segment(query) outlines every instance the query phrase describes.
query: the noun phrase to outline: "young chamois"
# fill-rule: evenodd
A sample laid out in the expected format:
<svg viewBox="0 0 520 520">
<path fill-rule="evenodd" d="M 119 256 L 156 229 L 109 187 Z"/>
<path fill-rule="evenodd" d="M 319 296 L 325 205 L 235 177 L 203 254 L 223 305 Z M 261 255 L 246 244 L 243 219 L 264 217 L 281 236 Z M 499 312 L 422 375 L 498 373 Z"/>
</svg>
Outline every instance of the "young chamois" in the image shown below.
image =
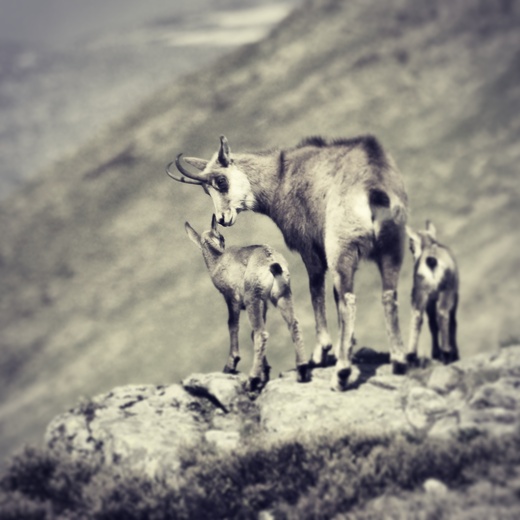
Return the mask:
<svg viewBox="0 0 520 520">
<path fill-rule="evenodd" d="M 289 248 L 299 251 L 308 272 L 311 297 L 315 317 L 317 344 L 310 361 L 315 365 L 325 364 L 332 345 L 327 325 L 325 302 L 325 277 L 327 269 L 331 269 L 339 324 L 339 341 L 334 352 L 337 361 L 331 384 L 333 389 L 345 390 L 351 370 L 356 302 L 354 291 L 354 275 L 361 259 L 370 259 L 378 265 L 382 281 L 382 299 L 394 373 L 406 372 L 406 352 L 401 337 L 398 318 L 397 285 L 404 253 L 407 197 L 402 178 L 393 161 L 374 137 L 369 135 L 355 138 L 327 141 L 319 137 L 307 138 L 296 147 L 251 153 L 231 153 L 227 139 L 222 135 L 219 149 L 209 161 L 192 157 L 183 159 L 200 172 L 191 172 L 182 165 L 180 153 L 175 161 L 177 168 L 184 177 L 176 177 L 167 169 L 168 174 L 177 181 L 200 185 L 211 196 L 219 224 L 233 226 L 240 211 L 250 210 L 267 215 L 278 225 Z"/>
<path fill-rule="evenodd" d="M 185 229 L 190 239 L 201 249 L 203 257 L 214 285 L 221 292 L 227 304 L 229 315 L 228 323 L 230 339 L 230 350 L 228 360 L 224 368 L 224 373 L 236 373 L 236 366 L 240 359 L 238 337 L 240 312 L 245 309 L 253 330 L 252 335 L 254 346 L 253 365 L 250 372 L 248 386 L 251 391 L 260 390 L 269 380 L 269 367 L 265 354 L 268 335 L 265 327 L 268 302 L 271 301 L 280 311 L 289 328 L 296 352 L 297 377 L 299 382 L 309 381 L 310 375 L 299 325 L 294 312 L 288 266 L 284 257 L 267 245 L 254 245 L 243 247 L 233 247 L 225 248 L 225 239 L 219 232 L 216 218 L 213 216 L 210 230 L 204 232 L 200 236 L 186 221 Z"/>
<path fill-rule="evenodd" d="M 407 232 L 410 239 L 410 249 L 414 258 L 414 276 L 412 294 L 412 313 L 407 358 L 410 364 L 417 363 L 417 347 L 425 309 L 427 314 L 432 338 L 432 358 L 439 360 L 447 364 L 458 360 L 459 356 L 456 340 L 456 313 L 458 301 L 459 281 L 458 269 L 454 256 L 448 248 L 437 241 L 435 227 L 430 221 L 426 221 L 426 230 L 415 232 L 407 226 Z"/>
</svg>

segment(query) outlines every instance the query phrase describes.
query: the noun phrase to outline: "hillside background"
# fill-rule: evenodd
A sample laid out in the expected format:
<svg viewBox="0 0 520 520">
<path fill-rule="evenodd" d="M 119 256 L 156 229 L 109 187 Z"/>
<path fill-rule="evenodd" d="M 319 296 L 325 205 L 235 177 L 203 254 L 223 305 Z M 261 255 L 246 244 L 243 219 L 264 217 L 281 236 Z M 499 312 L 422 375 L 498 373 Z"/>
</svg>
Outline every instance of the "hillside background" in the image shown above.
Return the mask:
<svg viewBox="0 0 520 520">
<path fill-rule="evenodd" d="M 77 149 L 78 145 L 100 132 L 110 122 L 122 116 L 160 88 L 168 85 L 187 72 L 199 69 L 237 46 L 257 41 L 266 35 L 274 23 L 285 17 L 296 1 L 290 0 L 273 4 L 271 0 L 192 0 L 189 4 L 162 0 L 151 0 L 145 4 L 134 0 L 119 0 L 64 3 L 60 0 L 25 0 L 23 4 L 0 0 L 0 200 L 4 199 L 25 181 Z"/>
<path fill-rule="evenodd" d="M 295 145 L 304 135 L 349 136 L 370 132 L 378 136 L 398 163 L 407 184 L 411 207 L 410 225 L 421 227 L 426 217 L 434 220 L 440 239 L 450 245 L 457 256 L 462 278 L 458 339 L 462 358 L 520 339 L 519 315 L 518 181 L 520 113 L 520 1 L 443 0 L 436 2 L 401 0 L 382 2 L 315 0 L 298 7 L 261 42 L 240 47 L 207 67 L 161 89 L 77 149 L 46 168 L 0 205 L 0 380 L 0 452 L 4 455 L 25 442 L 38 442 L 49 419 L 78 400 L 129 383 L 170 384 L 192 372 L 221 370 L 227 355 L 226 306 L 210 281 L 200 256 L 183 232 L 185 219 L 200 231 L 209 224 L 213 208 L 201 189 L 175 184 L 164 175 L 164 167 L 179 151 L 208 158 L 217 148 L 219 134 L 227 135 L 233 151 Z M 228 244 L 269 243 L 285 253 L 291 266 L 296 306 L 310 354 L 314 326 L 305 273 L 300 258 L 286 250 L 280 232 L 267 218 L 243 213 L 234 227 L 224 231 Z M 374 266 L 366 264 L 358 272 L 357 340 L 360 344 L 387 351 L 378 275 Z M 267 353 L 275 373 L 293 365 L 293 351 L 283 322 L 272 309 L 268 315 L 270 338 Z M 401 326 L 407 339 L 412 262 L 408 254 L 400 285 Z M 241 336 L 243 371 L 250 365 L 249 328 L 243 316 Z M 429 340 L 426 328 L 420 341 L 423 354 L 428 352 Z M 335 312 L 329 299 L 329 322 L 335 333 Z"/>
</svg>

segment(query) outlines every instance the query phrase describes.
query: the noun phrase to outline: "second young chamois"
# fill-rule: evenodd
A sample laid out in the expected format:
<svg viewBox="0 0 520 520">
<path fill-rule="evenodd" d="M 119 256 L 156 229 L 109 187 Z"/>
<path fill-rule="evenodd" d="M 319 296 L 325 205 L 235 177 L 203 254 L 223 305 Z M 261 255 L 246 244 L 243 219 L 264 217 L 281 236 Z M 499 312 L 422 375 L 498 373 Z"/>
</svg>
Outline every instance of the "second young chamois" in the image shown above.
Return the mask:
<svg viewBox="0 0 520 520">
<path fill-rule="evenodd" d="M 216 219 L 213 215 L 211 229 L 199 235 L 186 221 L 185 228 L 189 238 L 201 249 L 203 257 L 214 285 L 221 292 L 227 304 L 229 316 L 228 323 L 230 339 L 230 350 L 228 360 L 224 368 L 224 373 L 236 373 L 236 366 L 240 359 L 238 337 L 240 312 L 245 309 L 253 330 L 254 356 L 248 383 L 249 390 L 260 390 L 269 380 L 269 367 L 265 353 L 268 336 L 266 329 L 266 313 L 269 300 L 279 309 L 289 328 L 296 352 L 297 377 L 299 382 L 309 381 L 310 375 L 299 324 L 294 313 L 288 266 L 284 257 L 268 245 L 254 245 L 243 247 L 225 247 L 224 237 L 219 233 Z"/>
<path fill-rule="evenodd" d="M 458 302 L 459 278 L 456 261 L 453 254 L 448 248 L 437 241 L 435 227 L 430 221 L 426 221 L 426 229 L 422 231 L 414 231 L 407 226 L 407 232 L 410 239 L 410 249 L 414 258 L 414 276 L 412 294 L 412 314 L 407 358 L 410 364 L 417 363 L 417 346 L 422 325 L 424 310 L 427 314 L 432 338 L 432 358 L 439 360 L 447 364 L 459 360 L 456 338 L 456 314 Z"/>
</svg>

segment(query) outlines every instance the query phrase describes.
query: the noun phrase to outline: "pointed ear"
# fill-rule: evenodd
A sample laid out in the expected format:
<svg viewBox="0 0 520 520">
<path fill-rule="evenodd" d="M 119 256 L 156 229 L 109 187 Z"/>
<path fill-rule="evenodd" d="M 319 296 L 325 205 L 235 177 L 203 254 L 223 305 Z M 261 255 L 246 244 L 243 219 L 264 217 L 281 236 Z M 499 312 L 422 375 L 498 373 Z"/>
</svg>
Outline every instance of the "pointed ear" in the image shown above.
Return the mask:
<svg viewBox="0 0 520 520">
<path fill-rule="evenodd" d="M 218 154 L 218 159 L 220 164 L 225 167 L 228 167 L 231 161 L 230 154 L 230 148 L 226 137 L 222 135 L 220 138 L 221 145 Z"/>
<path fill-rule="evenodd" d="M 426 220 L 426 231 L 431 238 L 435 240 L 436 238 L 436 229 L 434 225 L 430 220 Z"/>
<path fill-rule="evenodd" d="M 187 163 L 201 171 L 203 171 L 207 165 L 208 161 L 203 159 L 192 157 L 183 157 L 183 160 Z"/>
<path fill-rule="evenodd" d="M 185 230 L 187 234 L 191 241 L 195 243 L 198 247 L 202 249 L 200 236 L 191 226 L 188 222 L 185 222 Z"/>
<path fill-rule="evenodd" d="M 406 232 L 409 238 L 415 240 L 419 239 L 419 237 L 417 233 L 409 226 L 406 226 Z"/>
<path fill-rule="evenodd" d="M 406 225 L 406 232 L 409 238 L 409 246 L 414 258 L 418 258 L 421 254 L 422 248 L 422 242 L 420 236 L 410 227 Z"/>
</svg>

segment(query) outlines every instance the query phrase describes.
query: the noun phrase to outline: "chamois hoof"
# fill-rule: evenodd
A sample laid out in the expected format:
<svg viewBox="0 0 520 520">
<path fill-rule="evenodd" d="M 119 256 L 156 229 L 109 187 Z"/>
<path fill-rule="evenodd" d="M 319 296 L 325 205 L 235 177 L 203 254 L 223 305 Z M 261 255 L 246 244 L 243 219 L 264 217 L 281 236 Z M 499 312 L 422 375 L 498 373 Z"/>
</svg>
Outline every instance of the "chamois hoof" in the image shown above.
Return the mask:
<svg viewBox="0 0 520 520">
<path fill-rule="evenodd" d="M 233 358 L 230 358 L 232 362 L 232 367 L 228 364 L 226 364 L 223 370 L 224 373 L 236 375 L 240 372 L 237 370 L 237 366 L 240 360 L 240 356 L 237 356 Z"/>
<path fill-rule="evenodd" d="M 311 381 L 312 377 L 312 367 L 311 367 L 309 362 L 309 364 L 305 364 L 297 366 L 297 381 L 300 383 L 306 383 Z"/>
<path fill-rule="evenodd" d="M 406 362 L 407 366 L 412 368 L 416 368 L 420 367 L 420 362 L 416 352 L 412 352 L 414 353 L 408 353 L 406 356 Z"/>
<path fill-rule="evenodd" d="M 247 382 L 246 386 L 246 390 L 249 392 L 255 393 L 259 393 L 265 385 L 266 384 L 262 381 L 260 377 L 250 377 Z"/>
<path fill-rule="evenodd" d="M 309 360 L 309 366 L 312 368 L 323 368 L 333 366 L 336 364 L 337 359 L 335 355 L 331 353 L 332 345 L 327 345 L 329 346 L 322 347 L 319 361 L 315 361 L 314 356 Z"/>
<path fill-rule="evenodd" d="M 330 367 L 335 366 L 337 362 L 337 357 L 334 355 L 336 354 L 328 353 L 327 353 L 324 358 L 323 365 L 325 367 Z"/>
<path fill-rule="evenodd" d="M 405 363 L 400 362 L 396 361 L 392 361 L 392 370 L 394 375 L 405 375 L 407 372 L 407 364 Z"/>
<path fill-rule="evenodd" d="M 236 371 L 236 368 L 230 368 L 230 367 L 226 365 L 223 370 L 223 373 L 228 374 L 236 375 L 239 373 L 237 369 Z"/>
<path fill-rule="evenodd" d="M 351 374 L 351 368 L 344 368 L 337 371 L 333 376 L 332 385 L 331 384 L 332 390 L 342 392 L 346 390 L 348 385 L 348 380 Z"/>
<path fill-rule="evenodd" d="M 458 355 L 456 352 L 451 351 L 447 352 L 441 351 L 441 356 L 440 354 L 439 359 L 443 364 L 447 365 L 459 360 Z"/>
<path fill-rule="evenodd" d="M 262 380 L 262 386 L 265 386 L 270 379 L 271 366 L 267 364 L 266 363 L 263 367 Z"/>
</svg>

